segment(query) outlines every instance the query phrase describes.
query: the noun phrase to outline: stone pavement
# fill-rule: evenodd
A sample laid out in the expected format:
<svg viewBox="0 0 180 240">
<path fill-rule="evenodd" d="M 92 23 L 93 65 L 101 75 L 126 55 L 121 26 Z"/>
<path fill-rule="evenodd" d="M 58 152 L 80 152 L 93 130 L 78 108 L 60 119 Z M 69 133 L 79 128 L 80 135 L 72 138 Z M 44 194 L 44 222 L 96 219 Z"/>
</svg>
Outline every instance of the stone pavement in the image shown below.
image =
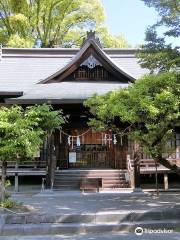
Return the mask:
<svg viewBox="0 0 180 240">
<path fill-rule="evenodd" d="M 19 237 L 21 236 L 11 237 L 4 237 L 6 236 L 0 237 L 0 240 L 122 240 L 120 239 L 125 240 L 179 240 L 180 238 L 180 233 L 162 234 L 144 234 L 141 236 L 136 236 L 136 235 L 132 233 L 126 234 L 121 233 L 121 234 L 116 233 L 113 233 L 109 234 L 105 234 L 107 235 L 102 234 L 98 234 L 78 235 L 67 235 L 41 236 L 27 236 Z"/>
<path fill-rule="evenodd" d="M 83 194 L 79 192 L 74 191 L 60 192 L 46 192 L 36 194 L 32 195 L 27 193 L 21 194 L 13 194 L 12 197 L 18 201 L 22 202 L 26 205 L 31 207 L 35 211 L 42 214 L 72 214 L 92 213 L 101 212 L 105 212 L 112 211 L 110 212 L 125 211 L 134 211 L 139 210 L 150 211 L 166 209 L 172 209 L 176 208 L 180 209 L 180 193 L 160 193 L 160 196 L 158 198 L 154 195 L 145 193 L 120 193 L 116 192 L 106 193 L 87 193 Z"/>
<path fill-rule="evenodd" d="M 65 240 L 84 240 L 82 239 L 94 240 L 113 239 L 111 240 L 122 239 L 132 240 L 140 239 L 144 240 L 159 239 L 168 239 L 179 240 L 180 238 L 180 229 L 180 193 L 161 193 L 159 198 L 152 194 L 140 192 L 140 193 L 115 192 L 115 191 L 104 193 L 87 193 L 83 194 L 79 192 L 74 191 L 59 192 L 46 191 L 37 194 L 29 193 L 12 194 L 12 198 L 24 204 L 30 209 L 31 213 L 10 214 L 10 213 L 0 216 L 1 223 L 0 240 L 36 240 L 40 239 L 47 240 L 56 240 L 60 239 Z M 136 236 L 134 229 L 141 226 L 144 229 L 163 229 L 173 231 L 167 234 L 159 233 L 157 234 L 145 233 L 141 236 Z M 66 234 L 64 235 L 55 235 L 57 234 Z M 84 235 L 76 235 L 78 234 L 86 234 Z"/>
</svg>

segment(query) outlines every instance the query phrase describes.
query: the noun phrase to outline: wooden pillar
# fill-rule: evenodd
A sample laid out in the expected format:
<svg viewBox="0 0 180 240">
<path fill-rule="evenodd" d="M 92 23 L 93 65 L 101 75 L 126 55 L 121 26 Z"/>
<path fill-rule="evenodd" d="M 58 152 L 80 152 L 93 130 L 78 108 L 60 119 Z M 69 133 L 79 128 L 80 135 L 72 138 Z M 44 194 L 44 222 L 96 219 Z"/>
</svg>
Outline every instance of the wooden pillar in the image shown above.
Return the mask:
<svg viewBox="0 0 180 240">
<path fill-rule="evenodd" d="M 18 162 L 16 162 L 15 169 L 15 178 L 14 182 L 15 186 L 14 184 L 15 189 L 14 187 L 15 192 L 19 192 L 19 182 L 18 169 Z"/>
<path fill-rule="evenodd" d="M 50 188 L 51 184 L 51 160 L 52 152 L 51 154 L 52 150 L 52 137 L 49 135 L 48 134 L 47 141 L 47 167 L 46 182 L 46 187 Z"/>
<path fill-rule="evenodd" d="M 17 172 L 15 172 L 15 189 L 14 187 L 15 192 L 19 192 L 19 177 Z"/>
<path fill-rule="evenodd" d="M 53 187 L 52 186 L 53 181 L 54 183 L 54 173 L 56 166 L 56 161 L 55 150 L 54 139 L 54 135 L 51 135 L 48 140 L 48 151 L 47 164 L 47 168 L 46 185 L 49 188 Z"/>
<path fill-rule="evenodd" d="M 164 173 L 164 188 L 166 192 L 168 189 L 168 173 Z"/>
<path fill-rule="evenodd" d="M 140 183 L 140 165 L 139 161 L 135 160 L 134 163 L 134 185 L 135 189 L 141 188 Z"/>
<path fill-rule="evenodd" d="M 117 143 L 114 148 L 116 149 L 114 149 L 115 161 L 115 169 L 126 169 L 127 163 L 127 139 L 125 135 L 121 140 L 121 138 L 117 136 Z"/>
<path fill-rule="evenodd" d="M 134 159 L 134 191 L 141 191 L 140 178 L 140 166 L 141 154 L 140 150 L 139 145 L 135 143 Z"/>
</svg>

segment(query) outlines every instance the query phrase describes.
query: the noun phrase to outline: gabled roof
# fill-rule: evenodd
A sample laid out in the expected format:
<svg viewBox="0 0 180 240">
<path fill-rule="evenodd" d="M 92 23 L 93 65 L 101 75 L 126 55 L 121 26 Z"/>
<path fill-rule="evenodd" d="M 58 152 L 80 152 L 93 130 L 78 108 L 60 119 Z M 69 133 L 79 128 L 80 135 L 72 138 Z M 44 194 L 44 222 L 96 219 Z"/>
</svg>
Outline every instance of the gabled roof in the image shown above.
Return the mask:
<svg viewBox="0 0 180 240">
<path fill-rule="evenodd" d="M 85 60 L 91 55 L 100 62 L 105 69 L 114 75 L 117 79 L 122 80 L 122 77 L 125 82 L 134 82 L 135 78 L 117 65 L 101 48 L 94 38 L 92 38 L 85 42 L 83 46 L 71 61 L 65 66 L 59 70 L 43 80 L 38 83 L 43 84 L 54 82 L 55 82 L 54 79 L 58 77 L 58 82 L 62 81 L 68 76 L 74 72 L 82 63 Z"/>
<path fill-rule="evenodd" d="M 47 49 L 18 49 L 2 48 L 2 59 L 0 62 L 0 95 L 2 100 L 6 98 L 6 102 L 11 104 L 15 103 L 20 104 L 30 104 L 46 102 L 59 103 L 74 103 L 81 102 L 88 98 L 94 94 L 103 94 L 121 88 L 127 87 L 128 83 L 132 82 L 148 72 L 148 70 L 141 68 L 135 55 L 137 49 L 102 49 L 101 47 L 95 39 L 91 38 L 85 42 L 81 49 L 67 49 L 63 48 Z M 108 72 L 112 73 L 112 79 L 110 80 L 95 81 L 85 80 L 80 82 L 73 80 L 69 77 L 67 81 L 63 80 L 75 70 L 92 55 L 97 60 L 97 64 L 104 67 Z M 115 75 L 115 80 L 112 80 Z"/>
<path fill-rule="evenodd" d="M 73 49 L 57 48 L 53 49 L 48 48 L 36 49 L 28 49 L 2 48 L 2 59 L 0 62 L 0 92 L 6 91 L 7 92 L 21 92 L 23 91 L 25 95 L 29 91 L 30 91 L 32 87 L 44 79 L 48 78 L 50 76 L 54 73 L 65 67 L 75 56 L 79 51 L 79 49 Z M 144 69 L 138 64 L 138 60 L 135 55 L 137 49 L 102 49 L 103 51 L 119 68 L 124 70 L 127 74 L 131 75 L 135 80 L 146 74 L 150 72 L 146 69 Z"/>
</svg>

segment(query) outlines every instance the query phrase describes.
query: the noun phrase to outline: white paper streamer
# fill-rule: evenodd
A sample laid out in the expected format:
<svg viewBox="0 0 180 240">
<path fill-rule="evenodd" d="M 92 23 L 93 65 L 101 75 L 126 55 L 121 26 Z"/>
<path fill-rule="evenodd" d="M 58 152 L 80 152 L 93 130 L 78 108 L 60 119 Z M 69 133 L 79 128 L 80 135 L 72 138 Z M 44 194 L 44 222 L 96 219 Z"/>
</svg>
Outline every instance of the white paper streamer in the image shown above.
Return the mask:
<svg viewBox="0 0 180 240">
<path fill-rule="evenodd" d="M 80 138 L 78 135 L 77 138 L 76 145 L 79 146 L 81 145 Z"/>
<path fill-rule="evenodd" d="M 116 145 L 117 143 L 117 139 L 115 133 L 113 136 L 113 144 Z"/>
<path fill-rule="evenodd" d="M 72 137 L 68 136 L 68 144 L 70 147 L 71 143 L 71 138 Z"/>
</svg>

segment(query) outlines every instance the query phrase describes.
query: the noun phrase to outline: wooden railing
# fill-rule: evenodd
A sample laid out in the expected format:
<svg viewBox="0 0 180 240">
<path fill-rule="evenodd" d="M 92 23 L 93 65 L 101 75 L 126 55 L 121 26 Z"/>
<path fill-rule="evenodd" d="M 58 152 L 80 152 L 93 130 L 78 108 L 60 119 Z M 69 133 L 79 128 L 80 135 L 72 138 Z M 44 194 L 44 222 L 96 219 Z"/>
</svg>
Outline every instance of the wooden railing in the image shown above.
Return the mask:
<svg viewBox="0 0 180 240">
<path fill-rule="evenodd" d="M 46 166 L 46 162 L 44 161 L 40 161 L 34 160 L 36 161 L 23 161 L 18 164 L 18 168 L 45 168 Z M 17 161 L 7 161 L 7 168 L 15 168 L 17 167 L 16 162 Z M 0 168 L 2 164 L 2 163 L 0 160 Z"/>
<path fill-rule="evenodd" d="M 140 167 L 141 165 L 141 169 L 144 168 L 146 169 L 155 168 L 155 161 L 152 159 L 142 159 L 141 162 Z M 180 159 L 168 159 L 171 163 L 176 164 L 178 166 L 180 166 Z M 157 168 L 161 169 L 165 169 L 167 168 L 162 165 L 158 163 L 157 164 Z"/>
<path fill-rule="evenodd" d="M 141 159 L 140 164 L 140 170 L 143 171 L 149 171 L 154 169 L 155 172 L 155 168 L 156 166 L 155 161 L 151 158 L 146 158 L 144 159 L 145 158 Z M 134 167 L 134 162 L 130 155 L 129 154 L 127 158 L 127 162 L 128 166 L 127 164 L 128 171 L 132 171 L 132 170 Z M 174 158 L 167 158 L 171 163 L 175 164 L 180 167 L 180 158 L 176 159 L 178 158 L 172 159 Z M 167 168 L 162 165 L 158 163 L 157 164 L 157 170 L 168 170 Z"/>
</svg>

